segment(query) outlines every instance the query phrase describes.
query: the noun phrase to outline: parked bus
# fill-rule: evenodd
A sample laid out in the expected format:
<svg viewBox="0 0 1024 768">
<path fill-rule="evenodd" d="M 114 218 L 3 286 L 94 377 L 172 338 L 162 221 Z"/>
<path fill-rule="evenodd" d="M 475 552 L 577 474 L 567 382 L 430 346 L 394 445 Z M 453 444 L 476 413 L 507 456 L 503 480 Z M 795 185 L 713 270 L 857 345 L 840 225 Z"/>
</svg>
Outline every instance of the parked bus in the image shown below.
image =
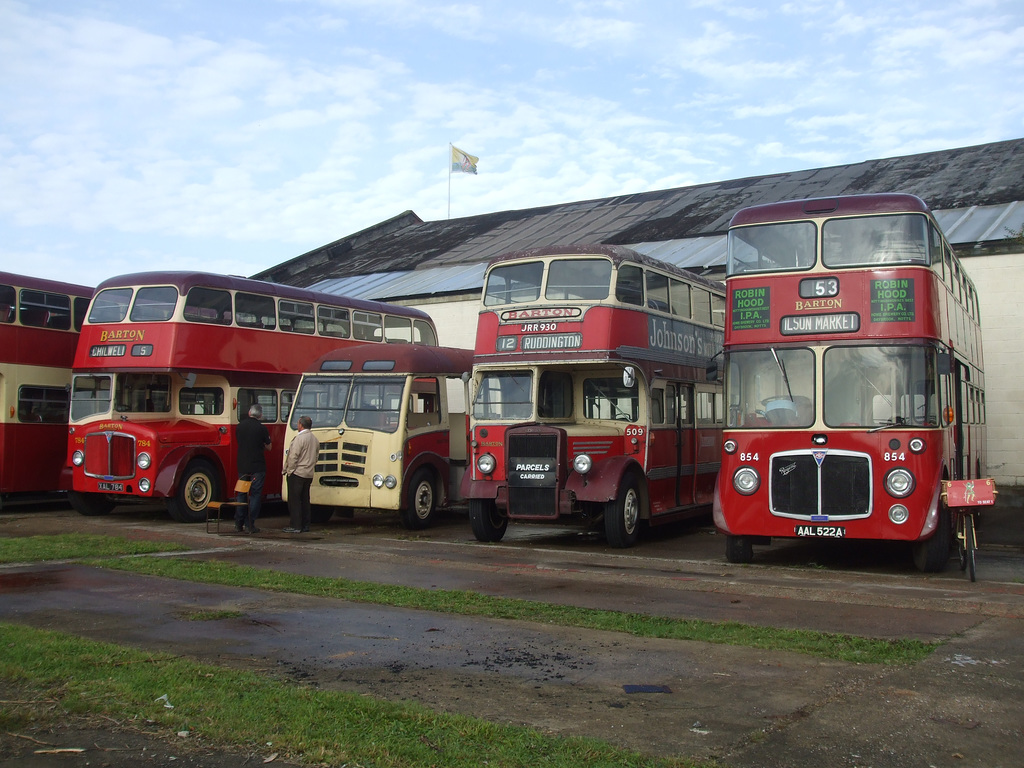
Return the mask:
<svg viewBox="0 0 1024 768">
<path fill-rule="evenodd" d="M 467 444 L 464 381 L 472 369 L 473 350 L 415 345 L 379 345 L 373 344 L 333 351 L 316 362 L 300 382 L 286 436 L 287 446 L 296 433 L 299 416 L 310 416 L 320 446 L 310 493 L 315 522 L 326 522 L 336 509 L 348 515 L 354 507 L 397 511 L 404 528 L 422 529 L 432 524 L 437 510 L 455 499 L 465 469 Z"/>
<path fill-rule="evenodd" d="M 475 349 L 470 442 L 471 458 L 464 489 L 474 536 L 481 541 L 500 541 L 510 520 L 534 522 L 580 522 L 603 527 L 608 543 L 616 548 L 634 545 L 642 520 L 654 525 L 709 511 L 720 460 L 722 420 L 722 386 L 705 381 L 707 364 L 722 349 L 725 287 L 620 246 L 544 247 L 499 257 L 487 267 Z"/>
<path fill-rule="evenodd" d="M 332 349 L 371 342 L 436 343 L 436 332 L 429 316 L 420 311 L 241 278 L 190 272 L 149 272 L 118 277 L 101 283 L 92 301 L 75 357 L 67 460 L 73 471 L 72 505 L 84 515 L 105 514 L 117 503 L 163 499 L 173 519 L 187 523 L 205 520 L 208 501 L 225 498 L 237 479 L 234 427 L 254 403 L 261 404 L 273 446 L 267 458 L 268 467 L 281 467 L 282 447 L 290 405 L 302 372 L 316 359 Z M 281 474 L 274 469 L 268 472 L 263 493 L 271 499 L 281 496 Z"/>
<path fill-rule="evenodd" d="M 979 305 L 976 290 L 924 202 L 907 194 L 875 194 L 784 202 L 743 209 L 730 224 L 727 278 L 728 301 L 724 359 L 727 417 L 722 468 L 715 504 L 715 524 L 726 537 L 726 558 L 732 562 L 750 562 L 753 544 L 769 544 L 772 537 L 849 538 L 913 542 L 915 564 L 923 571 L 941 570 L 949 557 L 951 522 L 939 499 L 941 480 L 983 477 L 985 473 L 985 404 Z"/>
<path fill-rule="evenodd" d="M 61 476 L 65 461 L 71 369 L 78 336 L 93 289 L 84 286 L 0 272 L 0 502 L 11 494 L 46 493 L 70 489 L 70 476 Z"/>
</svg>

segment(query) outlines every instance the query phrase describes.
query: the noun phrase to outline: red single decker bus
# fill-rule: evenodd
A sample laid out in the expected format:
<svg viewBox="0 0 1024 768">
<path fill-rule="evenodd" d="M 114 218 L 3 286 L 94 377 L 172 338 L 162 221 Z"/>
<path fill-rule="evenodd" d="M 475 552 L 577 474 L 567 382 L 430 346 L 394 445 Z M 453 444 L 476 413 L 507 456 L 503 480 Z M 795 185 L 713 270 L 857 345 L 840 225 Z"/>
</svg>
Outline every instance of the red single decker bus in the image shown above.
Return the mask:
<svg viewBox="0 0 1024 768">
<path fill-rule="evenodd" d="M 46 493 L 70 489 L 70 475 L 62 475 L 65 461 L 71 369 L 79 332 L 92 292 L 92 288 L 60 282 L 0 272 L 0 501 L 10 494 Z"/>
<path fill-rule="evenodd" d="M 722 350 L 725 290 L 721 285 L 618 246 L 544 247 L 497 257 L 487 268 L 474 357 L 469 469 L 463 486 L 474 534 L 479 541 L 500 541 L 510 521 L 602 523 L 610 546 L 627 547 L 636 542 L 640 522 L 655 524 L 709 511 L 720 460 L 722 405 L 720 385 L 705 382 L 708 362 Z"/>
<path fill-rule="evenodd" d="M 940 502 L 941 480 L 983 477 L 985 470 L 985 410 L 980 315 L 976 290 L 924 202 L 908 194 L 875 194 L 784 202 L 743 209 L 730 224 L 724 364 L 727 414 L 722 469 L 715 501 L 715 525 L 727 536 L 726 555 L 730 562 L 750 562 L 753 544 L 769 544 L 772 537 L 850 538 L 913 542 L 915 564 L 923 571 L 942 570 L 949 557 L 952 521 Z"/>
<path fill-rule="evenodd" d="M 260 403 L 272 440 L 264 491 L 268 498 L 281 497 L 281 456 L 289 409 L 302 372 L 316 359 L 337 347 L 374 342 L 436 344 L 436 331 L 428 315 L 418 310 L 343 297 L 242 278 L 190 272 L 150 272 L 117 277 L 100 284 L 93 299 L 75 357 L 67 458 L 73 473 L 72 505 L 84 515 L 105 514 L 117 503 L 165 499 L 171 517 L 182 522 L 205 521 L 208 501 L 225 498 L 237 479 L 234 427 L 254 403 Z"/>
</svg>

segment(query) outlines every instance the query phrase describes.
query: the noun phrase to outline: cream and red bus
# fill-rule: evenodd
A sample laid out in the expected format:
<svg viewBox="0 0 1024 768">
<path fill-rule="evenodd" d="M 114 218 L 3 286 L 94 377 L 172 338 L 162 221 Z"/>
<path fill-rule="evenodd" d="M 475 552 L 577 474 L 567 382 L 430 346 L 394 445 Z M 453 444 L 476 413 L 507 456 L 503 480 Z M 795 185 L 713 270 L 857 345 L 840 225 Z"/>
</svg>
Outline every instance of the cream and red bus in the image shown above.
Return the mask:
<svg viewBox="0 0 1024 768">
<path fill-rule="evenodd" d="M 49 493 L 70 488 L 70 475 L 64 473 L 71 373 L 78 336 L 92 292 L 88 287 L 4 272 L 0 272 L 0 502 L 14 494 Z"/>
<path fill-rule="evenodd" d="M 204 521 L 208 501 L 225 498 L 237 479 L 234 427 L 253 403 L 260 403 L 273 442 L 267 468 L 279 467 L 290 404 L 302 374 L 313 360 L 334 349 L 368 343 L 392 342 L 436 345 L 436 332 L 429 315 L 417 310 L 241 278 L 194 272 L 149 272 L 115 277 L 98 286 L 83 327 L 74 363 L 67 462 L 73 473 L 72 505 L 84 515 L 107 514 L 116 503 L 164 501 L 172 518 L 184 522 Z M 270 470 L 263 491 L 269 499 L 281 497 L 281 473 Z"/>
<path fill-rule="evenodd" d="M 314 522 L 326 522 L 335 511 L 347 516 L 356 508 L 397 511 L 404 528 L 421 530 L 432 523 L 438 510 L 455 501 L 466 463 L 465 381 L 472 368 L 473 350 L 417 345 L 371 345 L 336 350 L 321 358 L 301 377 L 286 435 L 286 449 L 296 431 L 299 416 L 309 416 L 320 446 L 310 493 Z"/>
<path fill-rule="evenodd" d="M 504 536 L 509 521 L 577 523 L 602 527 L 611 547 L 627 547 L 635 543 L 641 523 L 653 525 L 709 512 L 719 463 L 723 412 L 721 384 L 706 381 L 708 362 L 720 352 L 723 338 L 724 286 L 619 246 L 546 247 L 497 257 L 487 268 L 476 339 L 472 384 L 470 467 L 464 483 L 473 533 L 479 541 L 498 541 Z"/>
<path fill-rule="evenodd" d="M 727 281 L 728 300 L 724 360 L 727 417 L 722 468 L 715 506 L 715 523 L 726 536 L 726 557 L 733 562 L 750 562 L 755 544 L 769 544 L 773 538 L 864 539 L 904 541 L 912 545 L 915 563 L 922 571 L 942 570 L 949 556 L 952 523 L 940 500 L 941 480 L 981 478 L 985 473 L 985 401 L 979 302 L 975 288 L 923 200 L 907 194 L 876 194 L 781 202 L 740 210 L 730 224 Z"/>
</svg>

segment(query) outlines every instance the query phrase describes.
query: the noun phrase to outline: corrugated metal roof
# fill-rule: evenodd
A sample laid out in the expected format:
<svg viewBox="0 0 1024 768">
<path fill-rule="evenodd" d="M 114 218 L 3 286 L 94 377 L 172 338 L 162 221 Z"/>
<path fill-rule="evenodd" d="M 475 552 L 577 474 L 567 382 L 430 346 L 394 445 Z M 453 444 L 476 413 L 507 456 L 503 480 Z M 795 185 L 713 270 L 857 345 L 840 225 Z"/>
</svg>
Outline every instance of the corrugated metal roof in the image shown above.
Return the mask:
<svg viewBox="0 0 1024 768">
<path fill-rule="evenodd" d="M 482 291 L 486 262 L 367 274 L 325 279 L 309 287 L 314 290 L 357 298 L 390 301 L 424 296 L 454 294 Z M 976 206 L 960 209 L 934 211 L 937 220 L 953 246 L 1009 239 L 1024 228 L 1024 201 L 998 205 Z M 698 273 L 712 272 L 719 276 L 724 274 L 727 252 L 727 235 L 715 235 L 662 241 L 632 243 L 627 246 L 652 258 Z"/>
<path fill-rule="evenodd" d="M 785 200 L 875 192 L 905 192 L 919 195 L 933 210 L 943 212 L 940 222 L 955 244 L 1007 239 L 1007 232 L 1021 228 L 1021 206 L 1024 201 L 1024 138 L 972 147 L 635 194 L 522 210 L 504 211 L 459 219 L 425 222 L 410 211 L 316 249 L 256 275 L 259 279 L 299 286 L 318 286 L 336 279 L 367 292 L 359 295 L 385 299 L 465 290 L 464 280 L 483 275 L 465 267 L 481 264 L 502 253 L 552 245 L 606 244 L 627 246 L 690 270 L 721 269 L 724 264 L 724 236 L 733 213 L 746 206 Z M 402 274 L 416 274 L 404 284 Z M 405 284 L 412 293 L 396 292 Z M 378 290 L 369 286 L 380 279 Z M 454 271 L 433 273 L 436 268 Z"/>
</svg>

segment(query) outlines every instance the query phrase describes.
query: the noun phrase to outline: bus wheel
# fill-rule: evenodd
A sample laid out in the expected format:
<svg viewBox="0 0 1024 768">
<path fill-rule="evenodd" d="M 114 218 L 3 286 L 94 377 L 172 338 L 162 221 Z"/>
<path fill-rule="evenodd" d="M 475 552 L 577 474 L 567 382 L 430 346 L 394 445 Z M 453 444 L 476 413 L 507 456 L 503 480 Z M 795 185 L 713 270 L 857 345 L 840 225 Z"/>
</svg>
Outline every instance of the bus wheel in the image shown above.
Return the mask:
<svg viewBox="0 0 1024 768">
<path fill-rule="evenodd" d="M 749 538 L 741 536 L 736 536 L 728 535 L 726 538 L 726 558 L 728 562 L 738 564 L 747 564 L 753 562 L 753 550 L 752 543 Z"/>
<path fill-rule="evenodd" d="M 217 496 L 218 489 L 213 468 L 206 461 L 194 460 L 187 465 L 174 496 L 168 499 L 167 505 L 169 514 L 176 522 L 193 523 L 203 522 L 206 518 L 206 508 L 209 502 Z"/>
<path fill-rule="evenodd" d="M 499 512 L 493 499 L 469 499 L 469 516 L 473 533 L 479 542 L 496 542 L 502 539 L 507 529 L 508 523 L 508 516 Z"/>
<path fill-rule="evenodd" d="M 68 491 L 68 500 L 74 509 L 81 514 L 87 516 L 99 516 L 108 514 L 114 507 L 114 503 L 110 501 L 100 494 L 76 492 L 77 491 Z"/>
<path fill-rule="evenodd" d="M 617 498 L 607 503 L 605 508 L 604 519 L 606 538 L 609 545 L 615 548 L 627 548 L 636 543 L 639 531 L 641 502 L 638 484 L 635 478 L 628 475 L 623 481 Z"/>
<path fill-rule="evenodd" d="M 330 520 L 334 512 L 334 508 L 326 505 L 311 505 L 311 522 L 318 524 L 325 524 Z"/>
<path fill-rule="evenodd" d="M 944 570 L 949 560 L 952 545 L 951 518 L 949 510 L 944 507 L 939 510 L 939 520 L 937 528 L 929 539 L 914 544 L 913 557 L 915 565 L 921 572 L 936 573 Z"/>
<path fill-rule="evenodd" d="M 427 468 L 421 468 L 414 473 L 410 486 L 408 499 L 405 507 L 400 512 L 401 523 L 407 530 L 418 530 L 428 527 L 433 521 L 436 508 L 436 497 L 432 474 Z"/>
</svg>

